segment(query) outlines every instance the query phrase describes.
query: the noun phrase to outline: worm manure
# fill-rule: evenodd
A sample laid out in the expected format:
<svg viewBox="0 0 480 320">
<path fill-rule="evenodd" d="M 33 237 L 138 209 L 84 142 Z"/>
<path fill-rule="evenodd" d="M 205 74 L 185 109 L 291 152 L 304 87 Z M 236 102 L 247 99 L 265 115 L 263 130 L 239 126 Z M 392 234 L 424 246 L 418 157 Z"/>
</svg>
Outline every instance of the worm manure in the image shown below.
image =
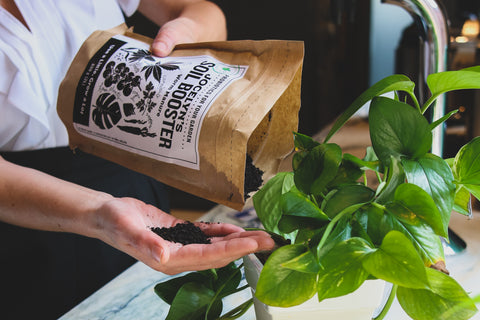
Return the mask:
<svg viewBox="0 0 480 320">
<path fill-rule="evenodd" d="M 171 242 L 180 243 L 184 245 L 197 243 L 198 244 L 210 244 L 211 242 L 207 235 L 198 227 L 191 222 L 187 221 L 168 228 L 164 227 L 152 227 L 151 230 L 152 231 L 164 239 Z"/>
</svg>

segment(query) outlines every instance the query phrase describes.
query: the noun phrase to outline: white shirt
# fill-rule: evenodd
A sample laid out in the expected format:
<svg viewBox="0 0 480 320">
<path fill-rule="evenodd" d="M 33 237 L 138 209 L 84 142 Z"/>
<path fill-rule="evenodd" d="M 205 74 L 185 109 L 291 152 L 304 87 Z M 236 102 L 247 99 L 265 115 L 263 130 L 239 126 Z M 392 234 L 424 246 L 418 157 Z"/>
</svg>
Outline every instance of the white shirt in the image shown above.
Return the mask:
<svg viewBox="0 0 480 320">
<path fill-rule="evenodd" d="M 84 40 L 95 30 L 112 28 L 124 22 L 122 11 L 127 15 L 133 14 L 138 6 L 140 0 L 17 0 L 15 1 L 27 24 L 27 28 L 1 6 L 0 9 L 0 151 L 18 151 L 63 146 L 68 144 L 67 132 L 56 111 L 58 88 L 71 62 Z"/>
</svg>

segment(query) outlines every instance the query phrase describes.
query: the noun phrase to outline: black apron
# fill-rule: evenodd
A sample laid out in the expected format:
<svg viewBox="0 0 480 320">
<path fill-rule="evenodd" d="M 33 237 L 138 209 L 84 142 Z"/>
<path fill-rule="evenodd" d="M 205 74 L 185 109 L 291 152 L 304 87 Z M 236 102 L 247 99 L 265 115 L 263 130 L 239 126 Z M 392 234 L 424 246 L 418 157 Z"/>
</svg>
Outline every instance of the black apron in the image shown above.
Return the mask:
<svg viewBox="0 0 480 320">
<path fill-rule="evenodd" d="M 2 293 L 0 315 L 1 319 L 56 319 L 68 311 L 134 263 L 134 259 L 98 240 L 68 233 L 37 231 L 0 223 L 0 289 Z M 0 152 L 1 156 L 8 161 L 24 166 L 34 168 L 59 178 L 93 189 L 105 192 L 117 197 L 133 197 L 169 212 L 167 187 L 153 179 L 97 157 L 78 151 L 73 152 L 67 147 L 21 152 Z"/>
</svg>

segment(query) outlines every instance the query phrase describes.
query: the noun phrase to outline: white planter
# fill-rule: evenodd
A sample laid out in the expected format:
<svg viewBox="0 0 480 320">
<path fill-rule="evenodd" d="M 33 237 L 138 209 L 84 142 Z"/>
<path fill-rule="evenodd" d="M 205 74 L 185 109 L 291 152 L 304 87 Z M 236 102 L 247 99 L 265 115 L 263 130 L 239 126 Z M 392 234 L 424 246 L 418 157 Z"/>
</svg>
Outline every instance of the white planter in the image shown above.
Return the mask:
<svg viewBox="0 0 480 320">
<path fill-rule="evenodd" d="M 378 314 L 382 309 L 391 290 L 391 286 L 383 280 L 367 280 L 361 287 L 351 294 L 336 298 L 326 299 L 319 303 L 316 295 L 311 299 L 300 305 L 286 308 L 268 306 L 255 298 L 255 291 L 261 269 L 263 265 L 253 253 L 244 257 L 245 273 L 246 279 L 251 288 L 254 299 L 254 306 L 257 320 L 286 320 L 297 319 L 306 320 L 313 319 L 358 320 L 370 320 Z"/>
</svg>

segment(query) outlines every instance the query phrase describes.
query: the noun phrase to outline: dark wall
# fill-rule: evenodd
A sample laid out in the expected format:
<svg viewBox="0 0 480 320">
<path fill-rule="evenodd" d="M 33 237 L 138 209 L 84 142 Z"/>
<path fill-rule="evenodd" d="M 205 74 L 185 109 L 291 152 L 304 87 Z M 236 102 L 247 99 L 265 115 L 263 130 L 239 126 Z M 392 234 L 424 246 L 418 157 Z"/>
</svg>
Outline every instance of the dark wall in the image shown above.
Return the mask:
<svg viewBox="0 0 480 320">
<path fill-rule="evenodd" d="M 348 106 L 359 93 L 365 89 L 368 82 L 369 17 L 370 13 L 369 1 L 359 0 L 303 0 L 299 1 L 279 0 L 244 0 L 240 1 L 224 0 L 215 1 L 222 8 L 227 18 L 229 40 L 246 39 L 262 40 L 268 39 L 301 40 L 305 42 L 305 53 L 302 84 L 302 107 L 300 113 L 300 126 L 299 131 L 308 134 L 314 134 L 331 121 L 344 109 Z"/>
<path fill-rule="evenodd" d="M 361 0 L 244 0 L 240 1 L 228 0 L 212 0 L 220 6 L 226 15 L 229 40 L 239 40 L 248 39 L 259 40 L 270 39 L 301 40 L 305 42 L 305 55 L 302 80 L 302 107 L 300 113 L 300 132 L 313 135 L 328 124 L 358 96 L 368 86 L 369 62 L 370 1 Z M 154 37 L 157 29 L 137 13 L 127 21 L 135 27 L 135 31 Z"/>
</svg>

